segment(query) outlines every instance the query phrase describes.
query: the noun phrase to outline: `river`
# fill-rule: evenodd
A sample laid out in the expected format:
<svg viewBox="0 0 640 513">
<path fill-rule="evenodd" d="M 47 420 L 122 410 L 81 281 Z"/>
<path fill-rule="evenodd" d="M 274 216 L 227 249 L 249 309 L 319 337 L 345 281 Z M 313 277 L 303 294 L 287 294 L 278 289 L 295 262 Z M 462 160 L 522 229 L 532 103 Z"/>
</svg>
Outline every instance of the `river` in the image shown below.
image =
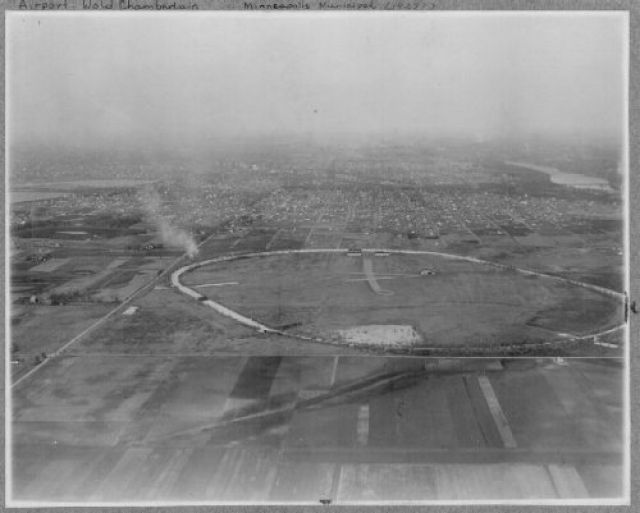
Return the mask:
<svg viewBox="0 0 640 513">
<path fill-rule="evenodd" d="M 556 184 L 568 186 L 580 189 L 586 189 L 599 190 L 613 192 L 613 190 L 606 179 L 574 173 L 563 172 L 555 168 L 547 166 L 543 166 L 524 162 L 506 161 L 505 164 L 513 166 L 532 170 L 542 172 L 550 176 L 551 181 Z"/>
</svg>

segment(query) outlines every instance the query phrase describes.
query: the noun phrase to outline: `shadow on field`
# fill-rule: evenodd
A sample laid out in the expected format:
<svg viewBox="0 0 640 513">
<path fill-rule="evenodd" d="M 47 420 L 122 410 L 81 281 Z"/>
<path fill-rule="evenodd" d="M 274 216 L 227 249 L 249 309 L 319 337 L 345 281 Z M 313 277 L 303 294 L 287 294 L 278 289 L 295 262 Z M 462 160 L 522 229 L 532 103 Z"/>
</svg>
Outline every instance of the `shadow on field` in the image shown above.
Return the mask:
<svg viewBox="0 0 640 513">
<path fill-rule="evenodd" d="M 426 380 L 433 371 L 420 364 L 419 368 L 401 371 L 377 373 L 333 388 L 308 399 L 300 399 L 297 393 L 286 393 L 272 396 L 265 400 L 257 401 L 249 405 L 226 411 L 224 415 L 211 424 L 171 433 L 145 441 L 152 444 L 198 435 L 211 434 L 210 440 L 216 443 L 226 443 L 278 434 L 278 428 L 282 427 L 296 411 L 330 408 L 345 404 L 357 403 L 365 399 L 413 387 L 422 380 Z"/>
</svg>

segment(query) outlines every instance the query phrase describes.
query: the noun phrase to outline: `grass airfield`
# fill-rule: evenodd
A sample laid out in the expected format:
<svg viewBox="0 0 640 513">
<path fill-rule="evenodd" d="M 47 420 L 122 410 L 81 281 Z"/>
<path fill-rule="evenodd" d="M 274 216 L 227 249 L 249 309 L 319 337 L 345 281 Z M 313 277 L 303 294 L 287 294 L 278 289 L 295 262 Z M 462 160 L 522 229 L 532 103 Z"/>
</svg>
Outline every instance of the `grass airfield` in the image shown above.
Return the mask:
<svg viewBox="0 0 640 513">
<path fill-rule="evenodd" d="M 593 290 L 545 276 L 533 276 L 463 260 L 453 260 L 434 255 L 400 254 L 377 256 L 372 252 L 359 256 L 328 252 L 322 253 L 272 254 L 208 264 L 183 274 L 182 283 L 230 309 L 275 329 L 340 343 L 340 331 L 359 326 L 410 326 L 418 332 L 420 338 L 407 345 L 413 350 L 436 348 L 455 350 L 484 349 L 503 346 L 534 345 L 569 337 L 580 337 L 606 330 L 622 324 L 623 306 L 621 301 Z M 389 346 L 398 347 L 389 334 Z"/>
</svg>

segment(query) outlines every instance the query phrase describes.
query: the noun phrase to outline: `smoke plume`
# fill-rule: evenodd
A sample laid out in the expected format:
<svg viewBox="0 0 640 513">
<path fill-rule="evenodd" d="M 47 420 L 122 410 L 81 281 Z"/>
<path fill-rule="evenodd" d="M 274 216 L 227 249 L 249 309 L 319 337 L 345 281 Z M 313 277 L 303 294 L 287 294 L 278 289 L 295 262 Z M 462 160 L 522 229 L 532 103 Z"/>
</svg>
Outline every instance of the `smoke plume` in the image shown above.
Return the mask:
<svg viewBox="0 0 640 513">
<path fill-rule="evenodd" d="M 170 220 L 162 213 L 161 206 L 161 200 L 157 191 L 149 188 L 143 191 L 140 198 L 147 218 L 155 226 L 160 237 L 165 246 L 175 248 L 181 248 L 192 258 L 198 254 L 198 248 L 196 242 L 192 235 L 185 230 L 172 224 Z"/>
<path fill-rule="evenodd" d="M 164 217 L 159 216 L 156 221 L 159 233 L 164 244 L 170 247 L 184 248 L 189 257 L 193 258 L 198 252 L 198 247 L 193 237 L 184 230 L 171 225 Z"/>
</svg>

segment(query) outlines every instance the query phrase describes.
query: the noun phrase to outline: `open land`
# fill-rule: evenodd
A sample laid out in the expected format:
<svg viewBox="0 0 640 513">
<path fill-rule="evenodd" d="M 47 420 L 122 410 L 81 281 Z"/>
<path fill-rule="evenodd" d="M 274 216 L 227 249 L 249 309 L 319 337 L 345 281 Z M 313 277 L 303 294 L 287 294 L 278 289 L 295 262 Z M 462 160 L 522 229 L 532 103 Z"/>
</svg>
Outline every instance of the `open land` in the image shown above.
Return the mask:
<svg viewBox="0 0 640 513">
<path fill-rule="evenodd" d="M 11 245 L 12 498 L 19 501 L 94 502 L 137 501 L 349 502 L 454 499 L 498 499 L 609 498 L 622 494 L 622 381 L 625 322 L 622 201 L 617 163 L 607 152 L 579 152 L 557 145 L 524 157 L 513 147 L 487 148 L 443 144 L 432 146 L 381 146 L 364 151 L 346 147 L 258 146 L 180 167 L 174 158 L 143 165 L 102 165 L 99 155 L 76 171 L 47 154 L 12 180 Z M 579 188 L 553 182 L 548 173 L 512 165 L 505 162 L 531 162 L 582 176 Z M 213 308 L 215 303 L 270 327 L 261 332 Z M 210 259 L 179 277 L 194 295 L 183 294 L 170 279 L 175 271 Z M 608 181 L 608 187 L 582 187 L 589 176 Z"/>
<path fill-rule="evenodd" d="M 622 483 L 622 361 L 615 359 L 535 359 L 517 360 L 331 356 L 241 356 L 97 355 L 65 356 L 41 371 L 40 379 L 14 392 L 13 453 L 13 499 L 30 502 L 233 502 L 316 503 L 323 499 L 341 504 L 383 501 L 603 498 L 620 496 Z"/>
<path fill-rule="evenodd" d="M 383 325 L 413 327 L 420 335 L 420 340 L 410 345 L 413 351 L 426 348 L 483 347 L 530 345 L 556 339 L 602 332 L 620 325 L 622 321 L 622 302 L 613 300 L 610 295 L 555 279 L 551 276 L 521 274 L 509 268 L 496 268 L 476 262 L 449 258 L 445 255 L 369 251 L 361 256 L 332 252 L 322 253 L 260 253 L 250 258 L 220 261 L 197 268 L 186 274 L 182 282 L 229 308 L 270 327 L 283 327 L 288 335 L 300 333 L 329 340 L 340 331 L 356 326 Z"/>
</svg>

